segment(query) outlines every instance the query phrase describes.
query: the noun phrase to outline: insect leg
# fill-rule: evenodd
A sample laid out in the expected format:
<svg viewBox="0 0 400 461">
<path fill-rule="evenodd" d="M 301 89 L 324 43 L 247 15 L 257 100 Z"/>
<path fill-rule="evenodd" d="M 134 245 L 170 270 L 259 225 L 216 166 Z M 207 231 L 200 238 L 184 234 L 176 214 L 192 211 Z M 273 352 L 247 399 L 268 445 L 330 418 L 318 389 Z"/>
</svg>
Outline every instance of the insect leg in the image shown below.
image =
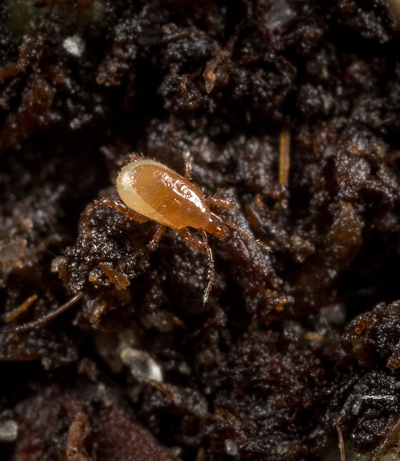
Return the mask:
<svg viewBox="0 0 400 461">
<path fill-rule="evenodd" d="M 177 231 L 186 242 L 186 243 L 194 249 L 202 253 L 203 254 L 205 254 L 205 249 L 204 242 L 201 240 L 197 238 L 186 228 L 185 228 L 178 231 Z"/>
<path fill-rule="evenodd" d="M 109 198 L 103 198 L 87 208 L 87 209 L 83 214 L 81 218 L 80 223 L 85 230 L 88 236 L 92 235 L 91 234 L 90 229 L 90 218 L 93 211 L 103 206 L 108 207 L 114 209 L 118 211 L 128 218 L 132 219 L 140 223 L 144 223 L 150 220 L 149 219 L 137 213 L 130 209 L 124 204 L 121 201 Z"/>
<path fill-rule="evenodd" d="M 203 307 L 207 303 L 212 287 L 215 277 L 215 265 L 212 251 L 208 241 L 207 233 L 204 231 L 199 231 L 203 239 L 203 244 L 207 251 L 208 261 L 208 283 L 205 291 L 203 297 Z"/>
<path fill-rule="evenodd" d="M 193 165 L 192 161 L 192 157 L 190 153 L 190 151 L 187 151 L 185 155 L 185 178 L 190 181 L 192 178 Z"/>
<path fill-rule="evenodd" d="M 150 251 L 154 251 L 157 246 L 162 236 L 166 229 L 166 226 L 160 225 L 159 225 L 155 233 L 154 234 L 152 239 L 147 246 Z"/>
<path fill-rule="evenodd" d="M 210 197 L 206 197 L 206 202 L 209 206 L 213 206 L 223 208 L 233 208 L 233 203 L 227 199 L 215 196 L 208 196 Z"/>
<path fill-rule="evenodd" d="M 180 229 L 179 233 L 191 247 L 200 252 L 204 254 L 206 252 L 208 259 L 208 283 L 203 296 L 203 306 L 207 303 L 208 299 L 214 280 L 215 276 L 214 271 L 214 260 L 212 251 L 210 246 L 208 243 L 207 233 L 204 231 L 198 231 L 202 237 L 202 241 L 192 235 L 187 229 Z"/>
<path fill-rule="evenodd" d="M 135 161 L 140 160 L 144 158 L 143 155 L 134 152 L 129 154 L 128 155 L 128 161 L 125 163 L 129 163 Z"/>
</svg>

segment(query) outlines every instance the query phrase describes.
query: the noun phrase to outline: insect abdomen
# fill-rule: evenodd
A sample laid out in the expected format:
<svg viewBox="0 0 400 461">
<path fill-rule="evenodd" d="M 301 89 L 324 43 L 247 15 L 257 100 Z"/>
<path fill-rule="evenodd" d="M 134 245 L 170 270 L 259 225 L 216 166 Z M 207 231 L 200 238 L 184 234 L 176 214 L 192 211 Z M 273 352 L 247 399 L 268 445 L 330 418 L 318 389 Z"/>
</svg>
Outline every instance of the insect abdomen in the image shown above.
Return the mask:
<svg viewBox="0 0 400 461">
<path fill-rule="evenodd" d="M 149 160 L 139 160 L 124 167 L 121 171 L 117 181 L 117 188 L 120 196 L 126 205 L 138 213 L 162 224 L 178 230 L 190 226 L 198 229 L 206 226 L 210 219 L 210 211 L 205 202 L 202 192 L 194 185 L 180 175 L 160 163 Z"/>
</svg>

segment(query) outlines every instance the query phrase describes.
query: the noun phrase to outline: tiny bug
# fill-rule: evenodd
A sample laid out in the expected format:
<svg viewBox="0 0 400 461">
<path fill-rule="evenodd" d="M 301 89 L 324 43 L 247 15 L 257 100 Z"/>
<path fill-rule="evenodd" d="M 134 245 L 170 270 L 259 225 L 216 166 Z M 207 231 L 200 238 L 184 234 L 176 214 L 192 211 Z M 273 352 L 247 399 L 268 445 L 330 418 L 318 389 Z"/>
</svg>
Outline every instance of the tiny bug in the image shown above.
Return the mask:
<svg viewBox="0 0 400 461">
<path fill-rule="evenodd" d="M 229 237 L 230 228 L 235 230 L 249 240 L 256 243 L 265 249 L 270 250 L 267 246 L 254 239 L 236 224 L 220 217 L 211 211 L 210 207 L 218 207 L 229 208 L 233 205 L 227 200 L 215 196 L 205 197 L 201 190 L 191 182 L 192 165 L 190 154 L 187 152 L 185 159 L 185 177 L 182 176 L 163 164 L 136 154 L 132 154 L 133 161 L 123 167 L 118 176 L 116 186 L 121 200 L 116 200 L 109 198 L 104 198 L 96 202 L 82 215 L 81 224 L 90 236 L 90 215 L 97 208 L 105 206 L 115 209 L 130 218 L 141 223 L 152 221 L 158 222 L 159 226 L 148 246 L 149 250 L 154 250 L 167 227 L 179 233 L 190 246 L 201 252 L 206 252 L 208 257 L 208 283 L 203 296 L 203 304 L 207 303 L 214 279 L 214 260 L 212 251 L 208 241 L 207 233 L 222 239 Z M 12 328 L 5 328 L 0 333 L 24 332 L 43 325 L 69 308 L 83 297 L 84 293 L 80 292 L 62 306 L 39 319 L 30 323 Z M 202 237 L 201 241 L 189 231 L 189 227 L 194 228 Z"/>
<path fill-rule="evenodd" d="M 179 233 L 190 246 L 199 251 L 208 253 L 208 284 L 203 295 L 203 304 L 207 303 L 214 279 L 214 257 L 206 234 L 210 234 L 224 240 L 229 236 L 231 227 L 249 240 L 255 242 L 268 249 L 251 237 L 237 225 L 220 217 L 212 211 L 209 207 L 219 207 L 228 208 L 233 205 L 227 200 L 215 196 L 205 197 L 201 190 L 191 182 L 192 170 L 191 157 L 189 151 L 185 157 L 185 173 L 184 177 L 163 164 L 136 154 L 132 155 L 133 161 L 123 167 L 118 176 L 116 184 L 117 190 L 121 200 L 116 200 L 105 198 L 97 202 L 87 210 L 82 219 L 82 225 L 89 227 L 90 223 L 90 215 L 93 210 L 102 206 L 108 206 L 141 223 L 151 220 L 157 222 L 159 226 L 148 246 L 149 250 L 154 250 L 167 227 Z M 196 229 L 202 238 L 198 240 L 188 228 Z"/>
</svg>

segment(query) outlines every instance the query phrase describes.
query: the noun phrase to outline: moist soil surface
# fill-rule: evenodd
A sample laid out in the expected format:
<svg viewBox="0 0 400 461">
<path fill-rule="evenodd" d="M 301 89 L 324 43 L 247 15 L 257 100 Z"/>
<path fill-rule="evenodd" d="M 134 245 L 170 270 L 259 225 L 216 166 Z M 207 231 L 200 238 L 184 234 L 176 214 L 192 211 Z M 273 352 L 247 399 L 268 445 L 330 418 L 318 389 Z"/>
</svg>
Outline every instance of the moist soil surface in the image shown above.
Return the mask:
<svg viewBox="0 0 400 461">
<path fill-rule="evenodd" d="M 0 3 L 0 456 L 2 461 L 96 461 L 239 460 L 295 461 L 323 459 L 328 448 L 337 446 L 340 432 L 351 450 L 380 458 L 399 432 L 400 389 L 400 28 L 395 7 L 383 0 L 220 0 L 119 1 L 95 0 L 6 0 Z M 209 275 L 207 251 L 195 249 L 173 229 L 167 229 L 155 250 L 147 246 L 157 231 L 157 222 L 138 223 L 116 208 L 94 204 L 103 198 L 118 200 L 115 183 L 119 170 L 133 158 L 132 152 L 156 160 L 183 175 L 188 152 L 193 160 L 192 182 L 207 195 L 230 201 L 230 208 L 211 207 L 216 216 L 239 227 L 254 240 L 233 229 L 225 239 L 207 236 L 215 261 L 215 278 L 207 304 L 202 302 Z M 51 320 L 45 317 L 66 303 L 70 309 Z M 33 328 L 15 328 L 36 321 Z M 197 229 L 188 229 L 201 242 Z"/>
</svg>

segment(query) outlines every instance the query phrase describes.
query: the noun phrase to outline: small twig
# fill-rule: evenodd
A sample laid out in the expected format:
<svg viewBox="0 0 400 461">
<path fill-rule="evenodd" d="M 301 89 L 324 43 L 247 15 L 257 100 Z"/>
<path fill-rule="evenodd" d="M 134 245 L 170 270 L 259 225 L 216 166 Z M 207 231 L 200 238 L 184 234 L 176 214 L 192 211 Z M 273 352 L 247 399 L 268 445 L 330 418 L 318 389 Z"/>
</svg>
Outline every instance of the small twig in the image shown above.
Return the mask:
<svg viewBox="0 0 400 461">
<path fill-rule="evenodd" d="M 339 443 L 339 447 L 340 451 L 341 461 L 346 461 L 345 450 L 344 442 L 343 437 L 342 431 L 338 422 L 336 425 L 336 428 L 338 433 Z"/>
<path fill-rule="evenodd" d="M 288 128 L 283 128 L 281 132 L 280 141 L 279 169 L 279 183 L 287 187 L 288 187 L 289 182 L 290 158 L 290 138 L 291 140 L 290 132 Z"/>
<path fill-rule="evenodd" d="M 35 328 L 40 327 L 47 323 L 61 314 L 67 310 L 81 299 L 84 295 L 84 293 L 80 292 L 64 304 L 53 311 L 44 315 L 40 318 L 34 321 L 18 326 L 11 328 L 7 328 L 7 327 L 0 331 L 0 334 L 16 333 L 25 332 Z"/>
<path fill-rule="evenodd" d="M 27 310 L 32 303 L 38 299 L 38 295 L 34 294 L 24 301 L 21 305 L 9 312 L 5 315 L 4 320 L 7 324 L 15 320 L 19 315 Z"/>
</svg>

